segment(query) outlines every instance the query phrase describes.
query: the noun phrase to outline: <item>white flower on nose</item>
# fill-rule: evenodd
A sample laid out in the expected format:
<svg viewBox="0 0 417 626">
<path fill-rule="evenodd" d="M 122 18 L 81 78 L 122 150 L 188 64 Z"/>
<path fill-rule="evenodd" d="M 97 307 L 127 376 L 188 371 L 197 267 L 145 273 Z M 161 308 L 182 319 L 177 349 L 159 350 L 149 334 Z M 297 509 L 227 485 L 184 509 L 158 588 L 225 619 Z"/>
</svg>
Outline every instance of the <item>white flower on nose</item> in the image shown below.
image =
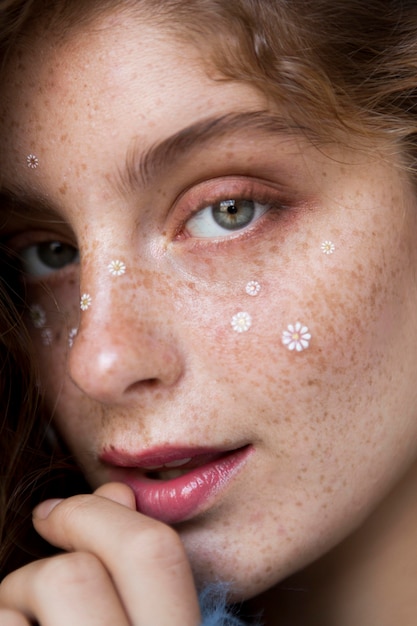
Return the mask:
<svg viewBox="0 0 417 626">
<path fill-rule="evenodd" d="M 108 269 L 110 273 L 114 276 L 120 276 L 124 274 L 126 270 L 126 266 L 124 262 L 119 260 L 112 260 L 108 266 Z"/>
<path fill-rule="evenodd" d="M 81 297 L 80 303 L 80 307 L 82 311 L 86 311 L 91 305 L 92 304 L 92 300 L 91 296 L 87 293 L 84 293 Z"/>
<path fill-rule="evenodd" d="M 248 331 L 251 326 L 252 322 L 251 316 L 246 312 L 239 312 L 233 316 L 231 321 L 231 325 L 234 331 L 240 333 Z"/>
<path fill-rule="evenodd" d="M 311 339 L 311 335 L 307 326 L 301 324 L 298 321 L 295 325 L 289 324 L 286 330 L 283 331 L 282 336 L 282 343 L 291 351 L 296 350 L 294 351 L 300 352 L 308 348 Z"/>
<path fill-rule="evenodd" d="M 78 328 L 73 328 L 69 331 L 68 338 L 68 344 L 69 348 L 72 348 L 75 338 L 76 337 L 78 332 Z"/>
<path fill-rule="evenodd" d="M 49 328 L 43 328 L 41 334 L 42 344 L 45 346 L 51 346 L 53 341 L 53 334 L 51 329 Z"/>
</svg>

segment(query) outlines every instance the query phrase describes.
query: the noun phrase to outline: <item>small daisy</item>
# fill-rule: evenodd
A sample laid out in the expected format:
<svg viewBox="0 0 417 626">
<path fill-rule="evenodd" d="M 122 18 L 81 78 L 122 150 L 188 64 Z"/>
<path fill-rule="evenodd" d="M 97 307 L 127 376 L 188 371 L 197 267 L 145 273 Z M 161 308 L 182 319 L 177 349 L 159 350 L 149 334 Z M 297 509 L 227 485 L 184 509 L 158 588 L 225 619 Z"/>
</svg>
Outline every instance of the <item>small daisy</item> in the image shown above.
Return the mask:
<svg viewBox="0 0 417 626">
<path fill-rule="evenodd" d="M 321 245 L 321 250 L 324 254 L 329 255 L 334 253 L 335 249 L 335 245 L 330 241 L 326 240 Z"/>
<path fill-rule="evenodd" d="M 78 330 L 77 328 L 73 328 L 69 331 L 68 338 L 68 345 L 70 349 L 72 347 L 76 336 L 78 332 Z"/>
<path fill-rule="evenodd" d="M 49 328 L 44 328 L 41 333 L 41 337 L 43 345 L 46 346 L 51 346 L 52 344 L 53 338 L 53 334 L 51 329 Z"/>
<path fill-rule="evenodd" d="M 114 276 L 120 276 L 124 274 L 126 270 L 126 266 L 125 263 L 119 260 L 112 260 L 108 267 L 109 272 Z"/>
<path fill-rule="evenodd" d="M 31 320 L 34 327 L 39 329 L 44 327 L 46 322 L 46 314 L 42 307 L 37 304 L 35 304 L 30 307 L 29 315 Z"/>
<path fill-rule="evenodd" d="M 288 325 L 287 330 L 283 331 L 282 336 L 282 342 L 290 351 L 295 350 L 299 352 L 309 347 L 309 343 L 311 338 L 308 327 L 298 322 L 294 325 Z"/>
<path fill-rule="evenodd" d="M 87 293 L 84 293 L 81 297 L 80 303 L 80 307 L 82 311 L 86 311 L 91 305 L 92 304 L 92 300 L 91 296 Z"/>
<path fill-rule="evenodd" d="M 231 325 L 234 331 L 241 333 L 248 331 L 251 326 L 252 322 L 251 316 L 246 312 L 239 312 L 234 315 L 231 321 Z"/>
<path fill-rule="evenodd" d="M 261 286 L 258 282 L 253 280 L 253 281 L 248 282 L 246 286 L 246 293 L 251 296 L 256 296 L 260 293 Z"/>
<path fill-rule="evenodd" d="M 36 169 L 38 167 L 39 163 L 39 159 L 33 154 L 29 154 L 26 158 L 26 162 L 28 167 L 32 169 Z"/>
</svg>

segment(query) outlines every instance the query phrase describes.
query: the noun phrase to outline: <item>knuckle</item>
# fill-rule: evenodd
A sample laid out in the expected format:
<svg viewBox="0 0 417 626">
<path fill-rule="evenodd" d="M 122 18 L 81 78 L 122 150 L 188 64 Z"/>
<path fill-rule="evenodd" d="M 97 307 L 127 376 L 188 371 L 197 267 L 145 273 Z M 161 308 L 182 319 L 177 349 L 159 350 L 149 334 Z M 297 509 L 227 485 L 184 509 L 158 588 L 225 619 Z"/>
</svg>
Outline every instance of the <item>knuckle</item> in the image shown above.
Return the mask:
<svg viewBox="0 0 417 626">
<path fill-rule="evenodd" d="M 92 554 L 81 552 L 73 552 L 59 555 L 43 561 L 38 570 L 35 583 L 35 594 L 40 593 L 44 594 L 46 589 L 52 590 L 56 589 L 58 590 L 70 586 L 81 586 L 89 585 L 99 578 L 103 578 L 106 574 L 103 566 L 99 559 Z"/>
<path fill-rule="evenodd" d="M 145 562 L 160 563 L 166 566 L 184 561 L 185 559 L 185 552 L 180 539 L 176 532 L 168 526 L 159 522 L 153 522 L 145 528 L 135 529 L 124 545 L 124 549 L 128 558 L 139 561 L 145 565 Z"/>
</svg>

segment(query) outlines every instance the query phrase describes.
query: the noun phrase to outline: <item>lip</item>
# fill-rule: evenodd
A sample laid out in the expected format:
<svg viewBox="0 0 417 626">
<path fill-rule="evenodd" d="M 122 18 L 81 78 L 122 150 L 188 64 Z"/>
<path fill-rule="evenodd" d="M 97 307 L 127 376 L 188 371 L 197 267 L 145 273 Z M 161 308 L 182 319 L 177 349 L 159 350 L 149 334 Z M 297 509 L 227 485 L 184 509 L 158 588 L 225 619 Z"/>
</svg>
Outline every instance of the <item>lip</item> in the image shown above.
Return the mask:
<svg viewBox="0 0 417 626">
<path fill-rule="evenodd" d="M 137 511 L 168 524 L 176 524 L 190 519 L 210 507 L 215 499 L 230 483 L 243 467 L 254 451 L 252 446 L 248 445 L 232 450 L 225 450 L 202 448 L 184 448 L 154 449 L 151 453 L 141 454 L 133 454 L 115 450 L 106 451 L 100 456 L 100 460 L 110 466 L 109 473 L 110 480 L 124 483 L 131 487 L 135 494 Z M 174 465 L 182 459 L 190 460 L 176 468 L 187 472 L 185 474 L 168 480 L 153 478 L 146 475 L 156 469 L 167 470 L 167 464 Z"/>
</svg>

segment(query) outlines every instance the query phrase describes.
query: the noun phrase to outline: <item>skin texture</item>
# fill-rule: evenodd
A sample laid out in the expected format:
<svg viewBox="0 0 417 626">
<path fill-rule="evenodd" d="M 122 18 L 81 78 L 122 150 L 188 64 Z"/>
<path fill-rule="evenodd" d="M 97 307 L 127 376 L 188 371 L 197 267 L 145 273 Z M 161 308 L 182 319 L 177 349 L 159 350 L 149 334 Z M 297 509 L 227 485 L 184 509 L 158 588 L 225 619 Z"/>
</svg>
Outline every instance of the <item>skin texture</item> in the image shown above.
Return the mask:
<svg viewBox="0 0 417 626">
<path fill-rule="evenodd" d="M 80 249 L 80 261 L 42 278 L 27 278 L 28 300 L 45 310 L 51 345 L 46 345 L 40 329 L 32 329 L 41 368 L 41 383 L 59 430 L 82 465 L 94 489 L 112 480 L 112 474 L 97 456 L 113 448 L 136 452 L 167 445 L 236 448 L 250 444 L 254 451 L 236 477 L 193 518 L 176 526 L 198 584 L 218 579 L 232 580 L 235 599 L 254 597 L 324 555 L 345 539 L 355 545 L 357 528 L 367 542 L 376 534 L 366 520 L 414 466 L 417 449 L 415 345 L 417 341 L 415 270 L 417 251 L 414 240 L 417 216 L 414 190 L 386 145 L 372 145 L 361 150 L 332 145 L 314 147 L 300 133 L 244 128 L 214 136 L 149 169 L 146 183 L 124 176 L 125 159 L 135 143 L 141 153 L 203 118 L 260 111 L 282 114 L 250 85 L 218 81 L 193 48 L 176 42 L 150 24 L 116 13 L 98 23 L 94 31 L 75 33 L 59 44 L 44 37 L 11 61 L 0 109 L 1 163 L 4 184 L 38 208 L 25 218 L 7 208 L 4 230 L 10 246 L 21 252 L 42 241 L 58 240 Z M 244 229 L 209 237 L 193 234 L 192 213 L 215 202 L 242 195 L 275 206 Z M 84 525 L 75 526 L 76 541 L 57 536 L 53 522 L 36 528 L 59 547 L 102 554 L 91 542 Z M 290 352 L 281 342 L 282 331 L 298 321 L 307 325 L 313 338 L 305 352 Z M 229 322 L 237 311 L 248 311 L 253 324 L 247 333 L 234 333 Z M 112 277 L 106 266 L 117 258 L 127 264 L 124 276 Z M 407 489 L 398 509 L 401 516 L 415 515 Z M 255 299 L 244 293 L 249 280 L 258 280 L 262 289 Z M 89 293 L 93 303 L 84 313 L 79 310 L 80 294 Z M 325 239 L 334 242 L 335 252 L 326 256 L 320 249 Z M 32 153 L 40 160 L 36 169 L 27 168 L 26 156 Z M 79 328 L 71 349 L 67 344 L 70 329 Z M 334 571 L 331 555 L 325 571 Z M 40 203 L 55 211 L 50 216 Z M 194 596 L 187 589 L 184 601 Z"/>
</svg>

